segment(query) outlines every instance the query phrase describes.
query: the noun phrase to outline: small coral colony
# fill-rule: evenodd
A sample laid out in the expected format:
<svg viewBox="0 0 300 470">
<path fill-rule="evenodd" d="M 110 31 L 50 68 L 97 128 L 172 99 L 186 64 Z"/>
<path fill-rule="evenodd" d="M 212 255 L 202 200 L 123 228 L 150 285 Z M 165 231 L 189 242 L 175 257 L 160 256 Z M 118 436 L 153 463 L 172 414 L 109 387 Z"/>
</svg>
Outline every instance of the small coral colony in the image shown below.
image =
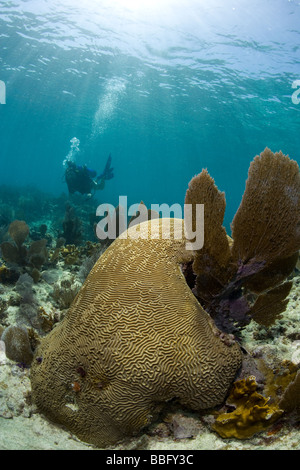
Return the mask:
<svg viewBox="0 0 300 470">
<path fill-rule="evenodd" d="M 300 396 L 300 376 L 298 363 L 267 358 L 245 347 L 246 334 L 255 334 L 255 328 L 281 333 L 276 327 L 287 311 L 291 290 L 298 273 L 297 265 L 300 246 L 300 178 L 298 164 L 287 156 L 265 149 L 250 165 L 244 195 L 232 222 L 230 237 L 223 226 L 225 196 L 218 189 L 208 172 L 204 170 L 190 181 L 184 202 L 193 206 L 204 203 L 204 246 L 196 251 L 187 250 L 185 241 L 175 236 L 176 231 L 182 229 L 183 220 L 173 218 L 171 236 L 164 237 L 162 219 L 149 217 L 139 225 L 140 233 L 155 232 L 157 237 L 118 238 L 114 241 L 98 241 L 93 235 L 94 220 L 88 213 L 90 208 L 67 204 L 61 230 L 51 231 L 46 223 L 32 229 L 24 220 L 2 221 L 1 265 L 0 272 L 2 294 L 10 292 L 0 304 L 0 326 L 7 357 L 30 371 L 32 400 L 38 411 L 55 423 L 61 424 L 82 440 L 100 447 L 116 444 L 153 428 L 166 412 L 178 409 L 189 410 L 200 420 L 207 415 L 214 417 L 204 423 L 222 438 L 246 439 L 275 429 L 299 424 Z M 89 220 L 89 241 L 82 241 L 82 215 Z M 19 306 L 14 324 L 8 313 L 11 304 Z M 49 286 L 46 299 L 36 297 L 43 285 Z M 194 209 L 192 227 L 197 223 Z"/>
</svg>

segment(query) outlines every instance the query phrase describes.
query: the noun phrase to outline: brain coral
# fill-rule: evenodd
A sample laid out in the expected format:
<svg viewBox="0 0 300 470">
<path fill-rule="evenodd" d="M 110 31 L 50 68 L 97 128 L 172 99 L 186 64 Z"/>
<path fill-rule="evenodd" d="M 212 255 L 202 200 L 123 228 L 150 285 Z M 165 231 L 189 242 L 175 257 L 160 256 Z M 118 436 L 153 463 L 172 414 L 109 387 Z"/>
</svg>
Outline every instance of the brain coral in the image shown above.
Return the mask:
<svg viewBox="0 0 300 470">
<path fill-rule="evenodd" d="M 44 338 L 36 351 L 31 373 L 33 399 L 41 412 L 54 421 L 65 426 L 83 440 L 101 447 L 107 446 L 136 433 L 149 423 L 165 403 L 173 399 L 195 410 L 205 409 L 221 403 L 241 363 L 241 354 L 239 346 L 219 333 L 188 287 L 179 264 L 191 260 L 192 252 L 185 251 L 185 240 L 176 238 L 182 233 L 183 220 L 173 219 L 170 239 L 164 239 L 166 232 L 162 226 L 171 219 L 157 219 L 129 228 L 126 239 L 118 238 L 101 256 L 90 273 L 63 321 Z M 133 239 L 135 233 L 141 234 L 139 239 Z M 146 238 L 151 229 L 152 239 Z"/>
</svg>

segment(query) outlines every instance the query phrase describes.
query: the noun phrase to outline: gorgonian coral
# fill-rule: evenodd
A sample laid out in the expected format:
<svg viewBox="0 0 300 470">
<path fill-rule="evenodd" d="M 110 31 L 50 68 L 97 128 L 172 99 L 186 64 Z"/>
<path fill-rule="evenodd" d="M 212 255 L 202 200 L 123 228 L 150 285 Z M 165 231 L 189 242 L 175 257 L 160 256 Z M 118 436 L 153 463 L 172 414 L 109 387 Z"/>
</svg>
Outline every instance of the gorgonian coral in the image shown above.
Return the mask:
<svg viewBox="0 0 300 470">
<path fill-rule="evenodd" d="M 232 222 L 232 241 L 228 237 L 222 224 L 225 210 L 225 196 L 216 187 L 213 180 L 205 169 L 191 180 L 185 199 L 186 204 L 204 204 L 205 209 L 204 226 L 204 247 L 196 252 L 192 267 L 195 278 L 194 292 L 202 305 L 214 319 L 217 326 L 224 331 L 236 334 L 240 328 L 248 324 L 252 318 L 258 322 L 269 326 L 285 308 L 287 303 L 286 299 L 292 284 L 283 282 L 293 270 L 296 264 L 300 247 L 300 183 L 299 168 L 296 162 L 279 152 L 274 154 L 266 148 L 250 165 L 245 191 L 239 208 Z"/>
<path fill-rule="evenodd" d="M 16 265 L 21 268 L 25 267 L 29 268 L 29 272 L 36 282 L 39 278 L 39 271 L 44 263 L 46 262 L 48 256 L 48 252 L 46 247 L 47 241 L 46 239 L 42 239 L 33 241 L 28 248 L 24 243 L 29 234 L 29 227 L 25 221 L 15 220 L 10 225 L 8 231 L 12 240 L 3 242 L 0 246 L 3 259 L 7 262 Z"/>
</svg>

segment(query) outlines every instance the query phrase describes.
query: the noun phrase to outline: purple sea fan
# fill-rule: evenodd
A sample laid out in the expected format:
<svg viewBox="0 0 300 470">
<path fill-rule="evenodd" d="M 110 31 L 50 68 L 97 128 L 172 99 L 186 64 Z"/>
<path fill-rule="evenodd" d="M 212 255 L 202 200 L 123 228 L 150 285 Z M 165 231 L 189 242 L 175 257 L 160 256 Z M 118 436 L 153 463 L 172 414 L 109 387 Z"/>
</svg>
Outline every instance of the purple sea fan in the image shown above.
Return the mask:
<svg viewBox="0 0 300 470">
<path fill-rule="evenodd" d="M 253 275 L 256 274 L 262 270 L 266 263 L 265 261 L 256 261 L 255 258 L 254 258 L 245 263 L 241 260 L 238 261 L 238 269 L 236 275 L 236 280 L 244 279 L 245 278 Z"/>
<path fill-rule="evenodd" d="M 267 147 L 261 154 L 255 157 L 250 166 L 244 194 L 240 205 L 231 224 L 232 238 L 228 237 L 222 224 L 225 211 L 225 195 L 219 191 L 210 175 L 204 170 L 192 179 L 186 194 L 185 203 L 205 205 L 205 225 L 204 245 L 201 250 L 196 251 L 192 267 L 196 280 L 192 289 L 201 304 L 210 314 L 220 329 L 230 333 L 248 324 L 252 318 L 260 324 L 273 322 L 284 310 L 290 286 L 285 282 L 297 263 L 300 246 L 300 176 L 298 164 L 281 152 L 273 153 Z M 282 282 L 286 285 L 281 289 Z"/>
</svg>

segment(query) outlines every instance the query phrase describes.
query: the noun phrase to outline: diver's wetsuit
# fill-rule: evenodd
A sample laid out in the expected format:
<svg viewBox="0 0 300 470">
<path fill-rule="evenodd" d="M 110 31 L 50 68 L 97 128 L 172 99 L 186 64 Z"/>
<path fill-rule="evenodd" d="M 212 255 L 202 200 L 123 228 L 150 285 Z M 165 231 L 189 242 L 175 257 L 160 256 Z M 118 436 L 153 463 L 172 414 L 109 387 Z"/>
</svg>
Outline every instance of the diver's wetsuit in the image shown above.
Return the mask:
<svg viewBox="0 0 300 470">
<path fill-rule="evenodd" d="M 94 170 L 89 169 L 86 165 L 82 166 L 76 165 L 74 161 L 67 161 L 67 167 L 65 171 L 65 179 L 69 189 L 69 193 L 74 194 L 72 193 L 78 192 L 82 194 L 87 194 L 91 196 L 92 190 L 100 190 L 104 189 L 105 181 L 112 179 L 114 175 L 113 173 L 113 169 L 111 166 L 111 160 L 112 162 L 111 154 L 109 154 L 103 173 L 96 178 L 96 181 L 92 179 L 95 178 L 98 173 Z"/>
<path fill-rule="evenodd" d="M 96 176 L 96 172 L 87 168 L 86 166 L 77 166 L 74 162 L 69 162 L 67 168 L 65 172 L 65 177 L 67 185 L 68 185 L 69 193 L 74 194 L 76 191 L 82 194 L 90 194 L 92 190 L 96 185 L 92 178 Z"/>
</svg>

